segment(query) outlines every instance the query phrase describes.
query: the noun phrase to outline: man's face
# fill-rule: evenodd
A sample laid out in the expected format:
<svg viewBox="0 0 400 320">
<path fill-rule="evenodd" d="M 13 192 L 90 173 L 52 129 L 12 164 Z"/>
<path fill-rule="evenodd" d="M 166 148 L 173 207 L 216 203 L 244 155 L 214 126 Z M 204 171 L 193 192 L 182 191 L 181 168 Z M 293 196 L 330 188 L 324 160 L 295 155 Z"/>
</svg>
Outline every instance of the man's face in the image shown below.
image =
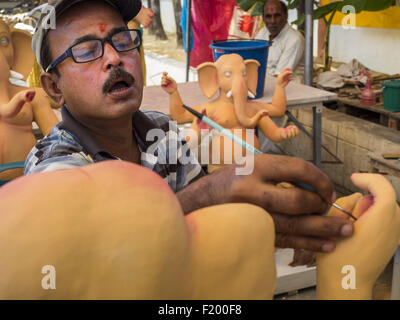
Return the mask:
<svg viewBox="0 0 400 320">
<path fill-rule="evenodd" d="M 92 62 L 80 63 L 75 63 L 72 58 L 68 58 L 57 66 L 60 75 L 57 79 L 56 83 L 70 111 L 78 118 L 85 121 L 116 119 L 133 114 L 139 107 L 142 99 L 143 79 L 139 54 L 137 49 L 126 52 L 118 52 L 108 43 L 104 43 L 104 56 Z M 64 13 L 57 21 L 57 28 L 49 32 L 48 38 L 53 60 L 83 37 L 102 38 L 109 36 L 116 28 L 126 28 L 124 21 L 117 11 L 105 3 L 101 2 L 88 1 L 73 7 Z"/>
<path fill-rule="evenodd" d="M 282 6 L 279 1 L 268 1 L 264 6 L 264 11 L 263 20 L 270 33 L 271 38 L 275 38 L 280 32 L 283 28 L 287 22 L 287 14 L 284 13 Z"/>
</svg>

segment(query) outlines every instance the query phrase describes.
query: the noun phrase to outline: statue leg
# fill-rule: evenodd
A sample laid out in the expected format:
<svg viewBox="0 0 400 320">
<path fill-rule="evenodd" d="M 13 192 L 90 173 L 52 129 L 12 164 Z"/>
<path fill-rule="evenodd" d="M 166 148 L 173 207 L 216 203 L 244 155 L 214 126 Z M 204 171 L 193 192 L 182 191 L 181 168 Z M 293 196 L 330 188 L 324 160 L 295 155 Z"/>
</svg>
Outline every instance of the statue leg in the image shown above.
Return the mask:
<svg viewBox="0 0 400 320">
<path fill-rule="evenodd" d="M 226 204 L 204 208 L 189 214 L 186 218 L 191 236 L 191 278 L 193 282 L 193 290 L 190 299 L 239 299 L 272 299 L 276 285 L 276 271 L 274 253 L 274 241 L 275 237 L 274 224 L 270 215 L 260 207 L 247 204 Z"/>
</svg>

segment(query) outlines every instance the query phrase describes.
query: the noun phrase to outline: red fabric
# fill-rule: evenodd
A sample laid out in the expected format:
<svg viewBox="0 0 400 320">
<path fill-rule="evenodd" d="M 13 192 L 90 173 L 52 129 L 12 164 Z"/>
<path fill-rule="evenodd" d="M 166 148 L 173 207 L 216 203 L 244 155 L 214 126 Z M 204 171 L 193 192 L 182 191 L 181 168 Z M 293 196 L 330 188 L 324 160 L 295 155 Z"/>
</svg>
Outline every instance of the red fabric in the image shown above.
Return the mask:
<svg viewBox="0 0 400 320">
<path fill-rule="evenodd" d="M 239 30 L 245 33 L 248 33 L 250 37 L 252 33 L 254 28 L 254 19 L 249 15 L 244 15 L 240 21 L 239 26 Z"/>
<path fill-rule="evenodd" d="M 207 61 L 213 61 L 212 51 L 209 47 L 213 40 L 223 40 L 228 39 L 228 35 L 234 7 L 236 4 L 235 0 L 192 0 L 192 6 L 191 10 L 192 20 L 192 27 L 194 43 L 194 48 L 191 53 L 190 62 L 191 66 L 196 67 L 200 64 Z"/>
</svg>

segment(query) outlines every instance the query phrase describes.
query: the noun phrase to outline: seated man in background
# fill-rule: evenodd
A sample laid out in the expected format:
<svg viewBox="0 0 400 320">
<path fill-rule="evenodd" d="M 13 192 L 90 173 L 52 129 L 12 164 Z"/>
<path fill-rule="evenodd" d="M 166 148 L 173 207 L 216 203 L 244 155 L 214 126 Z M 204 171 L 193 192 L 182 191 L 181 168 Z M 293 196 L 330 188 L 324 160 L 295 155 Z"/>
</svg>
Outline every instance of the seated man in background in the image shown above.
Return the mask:
<svg viewBox="0 0 400 320">
<path fill-rule="evenodd" d="M 288 23 L 288 11 L 287 7 L 282 1 L 276 0 L 269 0 L 264 4 L 263 15 L 263 19 L 265 27 L 261 29 L 255 38 L 262 40 L 266 40 L 272 43 L 269 48 L 267 68 L 267 75 L 272 76 L 277 76 L 286 68 L 291 68 L 295 76 L 294 80 L 298 82 L 302 82 L 302 79 L 296 76 L 299 72 L 298 67 L 302 62 L 304 54 L 304 38 L 300 32 L 292 28 Z"/>
</svg>

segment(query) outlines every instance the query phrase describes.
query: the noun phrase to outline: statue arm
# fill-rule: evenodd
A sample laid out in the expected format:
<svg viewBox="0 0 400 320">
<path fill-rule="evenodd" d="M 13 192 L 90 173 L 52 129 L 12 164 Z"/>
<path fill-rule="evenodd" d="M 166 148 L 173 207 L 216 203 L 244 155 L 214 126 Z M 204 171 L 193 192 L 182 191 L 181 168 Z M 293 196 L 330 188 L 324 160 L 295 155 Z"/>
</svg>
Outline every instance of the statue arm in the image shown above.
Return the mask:
<svg viewBox="0 0 400 320">
<path fill-rule="evenodd" d="M 47 135 L 50 132 L 54 125 L 58 123 L 59 121 L 52 109 L 49 99 L 43 89 L 39 88 L 36 91 L 36 96 L 32 103 L 32 108 L 35 122 L 37 123 L 43 135 Z"/>
<path fill-rule="evenodd" d="M 280 142 L 285 139 L 282 137 L 281 132 L 282 128 L 277 127 L 275 123 L 273 122 L 269 116 L 266 116 L 262 118 L 258 124 L 258 126 L 261 132 L 270 140 L 277 143 L 278 142 Z"/>
<path fill-rule="evenodd" d="M 26 102 L 31 102 L 35 96 L 35 92 L 31 90 L 26 90 L 16 94 L 11 100 L 7 101 L 7 95 L 5 98 L 3 95 L 0 101 L 0 118 L 13 118 L 19 113 Z"/>
<path fill-rule="evenodd" d="M 179 93 L 178 90 L 177 90 L 170 94 L 169 99 L 170 113 L 171 117 L 179 123 L 185 123 L 190 122 L 194 120 L 194 115 L 193 115 L 185 109 L 183 107 L 183 102 Z"/>
<path fill-rule="evenodd" d="M 192 114 L 183 107 L 183 102 L 180 95 L 178 90 L 176 81 L 165 72 L 164 73 L 161 82 L 161 86 L 165 92 L 169 93 L 169 109 L 170 115 L 178 124 L 192 122 L 195 118 L 193 114 Z M 190 107 L 199 112 L 201 112 L 205 108 L 204 104 L 199 106 Z"/>
<path fill-rule="evenodd" d="M 286 97 L 285 88 L 282 86 L 277 86 L 275 90 L 272 102 L 272 104 L 267 103 L 258 101 L 253 101 L 249 100 L 248 103 L 249 104 L 259 110 L 267 110 L 269 114 L 269 116 L 274 117 L 280 117 L 284 115 L 286 110 Z"/>
<path fill-rule="evenodd" d="M 278 76 L 276 81 L 276 85 L 274 95 L 272 100 L 272 104 L 264 103 L 262 102 L 252 101 L 249 103 L 259 109 L 263 109 L 268 111 L 270 117 L 280 117 L 284 115 L 286 110 L 287 102 L 285 88 L 293 78 L 293 74 L 290 68 L 285 68 Z"/>
<path fill-rule="evenodd" d="M 299 131 L 297 127 L 292 125 L 288 126 L 285 128 L 281 128 L 276 125 L 269 116 L 265 116 L 260 119 L 257 125 L 262 133 L 266 137 L 273 142 L 278 143 L 284 140 L 293 138 L 297 136 Z M 259 107 L 250 109 L 252 113 L 256 112 Z"/>
<path fill-rule="evenodd" d="M 11 98 L 10 97 L 9 90 L 11 85 L 9 81 L 10 76 L 10 67 L 4 56 L 0 50 L 0 118 L 12 118 L 16 116 L 20 111 L 26 102 L 32 101 L 35 95 L 35 92 L 31 90 L 25 90 L 20 92 L 16 94 Z"/>
<path fill-rule="evenodd" d="M 274 94 L 271 107 L 270 116 L 277 117 L 283 116 L 286 110 L 286 104 L 287 102 L 286 97 L 285 86 L 282 85 L 277 83 Z"/>
</svg>

